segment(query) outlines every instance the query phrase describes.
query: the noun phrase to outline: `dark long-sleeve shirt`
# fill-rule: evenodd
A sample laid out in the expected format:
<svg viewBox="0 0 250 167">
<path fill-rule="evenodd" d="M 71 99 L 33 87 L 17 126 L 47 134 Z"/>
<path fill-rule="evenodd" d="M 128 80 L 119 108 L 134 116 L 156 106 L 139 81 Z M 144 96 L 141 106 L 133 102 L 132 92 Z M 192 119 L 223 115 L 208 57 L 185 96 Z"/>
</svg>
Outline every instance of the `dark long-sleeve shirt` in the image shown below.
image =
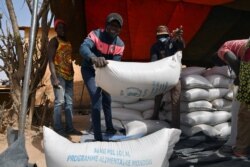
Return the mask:
<svg viewBox="0 0 250 167">
<path fill-rule="evenodd" d="M 175 39 L 169 38 L 164 42 L 158 41 L 152 45 L 150 52 L 150 56 L 151 61 L 154 61 L 159 60 L 166 57 L 171 56 L 177 52 L 177 51 L 182 50 L 184 49 L 185 45 L 183 40 L 181 39 Z"/>
</svg>

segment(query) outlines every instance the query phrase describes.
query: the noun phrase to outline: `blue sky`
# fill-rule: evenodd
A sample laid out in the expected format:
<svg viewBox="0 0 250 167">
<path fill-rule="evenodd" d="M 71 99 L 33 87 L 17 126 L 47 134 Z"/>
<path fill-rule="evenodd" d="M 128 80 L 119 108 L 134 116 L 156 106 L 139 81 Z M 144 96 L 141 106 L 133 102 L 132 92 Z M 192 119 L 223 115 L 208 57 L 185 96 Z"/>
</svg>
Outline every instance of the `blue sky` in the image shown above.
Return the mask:
<svg viewBox="0 0 250 167">
<path fill-rule="evenodd" d="M 15 10 L 18 23 L 19 26 L 30 26 L 31 24 L 31 15 L 27 6 L 24 0 L 12 0 L 14 6 L 14 10 Z M 11 25 L 9 16 L 7 8 L 5 2 L 5 0 L 0 0 L 0 13 L 2 13 L 2 21 L 1 19 L 3 29 L 6 30 L 6 26 L 11 27 L 10 25 Z M 0 80 L 8 79 L 4 73 L 0 73 Z M 0 59 L 0 63 L 2 63 L 1 61 Z"/>
<path fill-rule="evenodd" d="M 26 4 L 25 2 L 24 4 L 24 0 L 12 0 L 13 2 L 14 7 L 16 14 L 19 26 L 30 26 L 31 20 L 31 15 Z M 0 0 L 0 11 L 3 15 L 2 24 L 4 29 L 6 21 L 10 23 L 10 21 L 7 8 L 5 4 L 5 0 Z"/>
</svg>

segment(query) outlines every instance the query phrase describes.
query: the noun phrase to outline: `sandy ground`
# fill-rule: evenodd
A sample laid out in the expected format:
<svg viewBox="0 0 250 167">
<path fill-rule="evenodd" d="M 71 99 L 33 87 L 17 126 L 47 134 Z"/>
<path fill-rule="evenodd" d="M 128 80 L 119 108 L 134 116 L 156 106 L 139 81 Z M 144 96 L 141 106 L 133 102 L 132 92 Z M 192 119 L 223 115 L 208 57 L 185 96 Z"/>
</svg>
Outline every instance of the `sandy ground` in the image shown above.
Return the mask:
<svg viewBox="0 0 250 167">
<path fill-rule="evenodd" d="M 26 150 L 28 154 L 29 158 L 29 163 L 36 163 L 38 167 L 46 167 L 46 163 L 45 158 L 43 146 L 43 134 L 38 130 L 26 130 L 25 135 L 26 146 Z M 86 115 L 78 115 L 74 116 L 73 122 L 76 129 L 81 131 L 86 130 L 88 129 L 89 125 L 89 117 Z M 2 134 L 0 134 L 0 154 L 8 148 L 7 139 L 6 135 Z M 73 142 L 80 142 L 80 136 L 70 136 L 69 140 L 70 140 Z"/>
</svg>

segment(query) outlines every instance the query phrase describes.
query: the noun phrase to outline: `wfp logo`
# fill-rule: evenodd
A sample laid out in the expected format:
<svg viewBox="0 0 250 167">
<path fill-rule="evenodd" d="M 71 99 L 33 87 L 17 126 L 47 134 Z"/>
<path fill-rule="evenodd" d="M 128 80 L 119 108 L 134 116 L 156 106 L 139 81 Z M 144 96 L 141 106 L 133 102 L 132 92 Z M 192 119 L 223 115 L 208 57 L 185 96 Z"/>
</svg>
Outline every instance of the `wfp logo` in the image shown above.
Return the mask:
<svg viewBox="0 0 250 167">
<path fill-rule="evenodd" d="M 121 95 L 127 96 L 130 97 L 141 97 L 142 93 L 142 90 L 138 88 L 132 87 L 130 87 L 125 90 L 126 93 L 123 92 L 125 91 L 121 91 Z"/>
</svg>

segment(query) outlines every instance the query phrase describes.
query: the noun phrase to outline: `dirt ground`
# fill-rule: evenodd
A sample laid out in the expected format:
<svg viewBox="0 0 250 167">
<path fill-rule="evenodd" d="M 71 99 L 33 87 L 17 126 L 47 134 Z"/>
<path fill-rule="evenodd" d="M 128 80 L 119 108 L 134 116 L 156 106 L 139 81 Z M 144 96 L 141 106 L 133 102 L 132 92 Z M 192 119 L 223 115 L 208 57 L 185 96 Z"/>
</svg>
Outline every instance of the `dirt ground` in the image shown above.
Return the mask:
<svg viewBox="0 0 250 167">
<path fill-rule="evenodd" d="M 26 130 L 25 133 L 26 146 L 26 150 L 28 154 L 29 158 L 29 163 L 36 163 L 38 167 L 46 167 L 46 163 L 45 158 L 43 144 L 43 136 L 41 131 L 37 130 Z M 81 131 L 86 130 L 88 129 L 89 125 L 89 119 L 88 115 L 75 115 L 73 119 L 73 122 L 76 129 Z M 6 135 L 2 134 L 0 134 L 0 154 L 8 148 L 7 138 Z M 70 136 L 69 140 L 70 140 L 73 142 L 80 142 L 80 136 Z"/>
</svg>

